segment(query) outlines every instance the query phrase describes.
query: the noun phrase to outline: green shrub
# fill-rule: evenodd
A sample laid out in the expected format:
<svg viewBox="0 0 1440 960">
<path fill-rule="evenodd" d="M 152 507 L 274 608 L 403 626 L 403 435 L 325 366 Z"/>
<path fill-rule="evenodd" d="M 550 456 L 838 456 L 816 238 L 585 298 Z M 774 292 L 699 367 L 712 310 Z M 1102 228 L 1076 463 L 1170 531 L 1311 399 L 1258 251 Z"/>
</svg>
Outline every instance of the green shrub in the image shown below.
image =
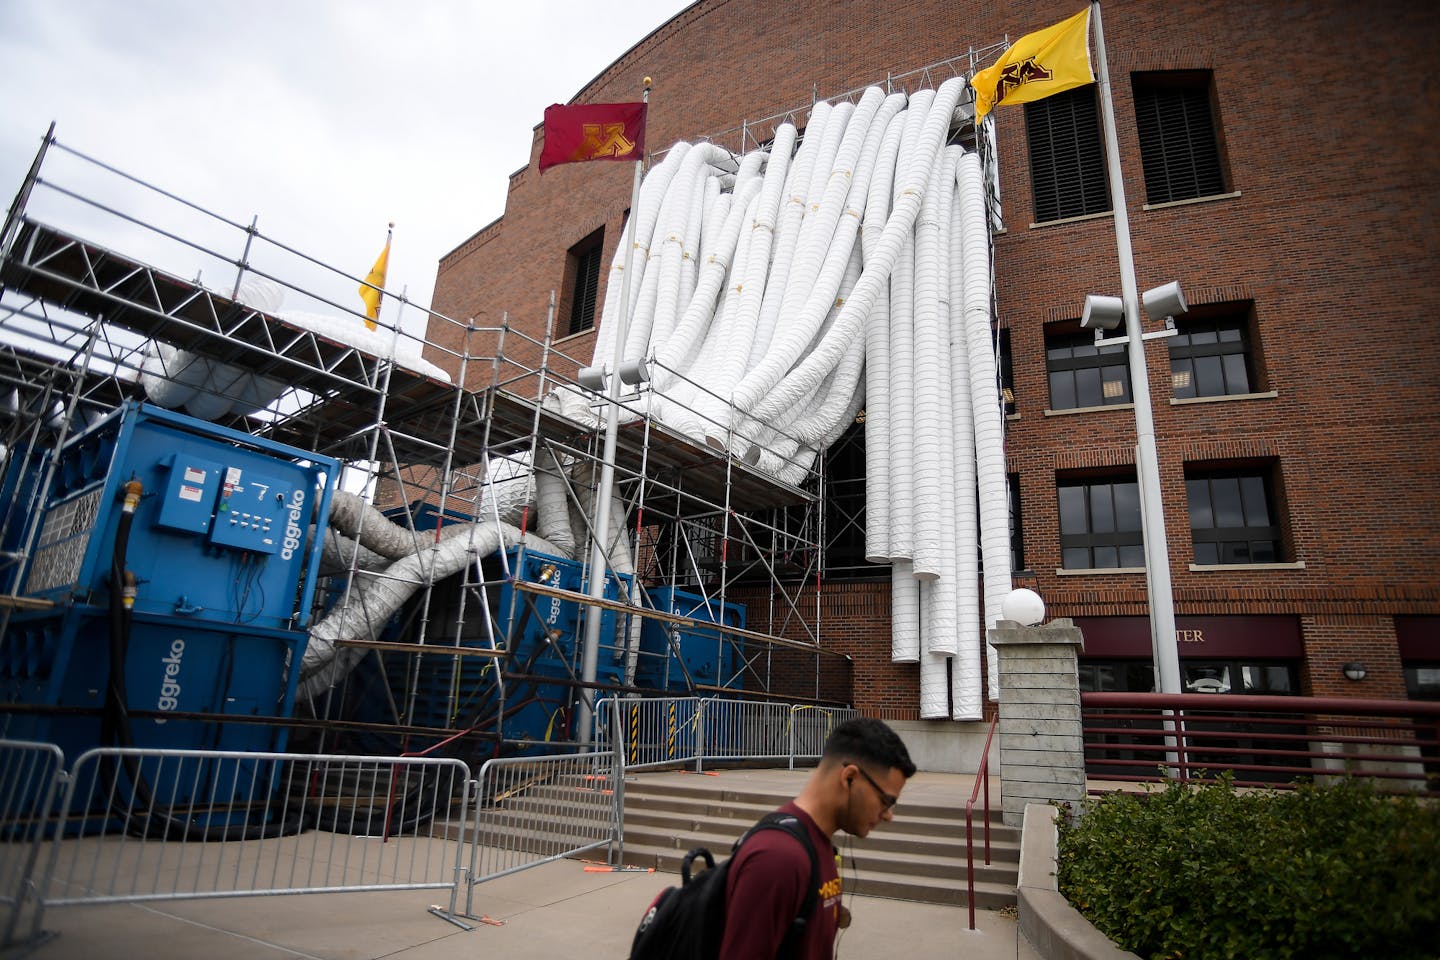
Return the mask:
<svg viewBox="0 0 1440 960">
<path fill-rule="evenodd" d="M 1380 797 L 1361 781 L 1348 779 L 1333 787 L 1303 786 L 1292 791 L 1237 792 L 1227 776 L 1217 783 L 1198 787 L 1172 781 L 1143 795 L 1114 794 L 1085 802 L 1080 820 L 1060 816 L 1058 878 L 1060 891 L 1088 920 L 1120 946 L 1146 958 L 1270 960 L 1375 957 L 1385 960 L 1433 960 L 1440 955 L 1440 806 L 1409 797 Z"/>
</svg>

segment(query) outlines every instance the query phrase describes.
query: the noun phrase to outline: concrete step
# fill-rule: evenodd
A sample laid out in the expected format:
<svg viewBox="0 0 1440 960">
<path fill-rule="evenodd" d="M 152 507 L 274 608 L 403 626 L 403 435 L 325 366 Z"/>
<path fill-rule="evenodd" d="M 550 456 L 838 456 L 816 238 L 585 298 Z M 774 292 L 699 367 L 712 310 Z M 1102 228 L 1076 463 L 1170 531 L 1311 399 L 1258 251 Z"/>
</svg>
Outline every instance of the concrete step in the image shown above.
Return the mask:
<svg viewBox="0 0 1440 960">
<path fill-rule="evenodd" d="M 686 853 L 696 847 L 707 847 L 718 860 L 728 857 L 735 839 L 761 816 L 793 798 L 789 794 L 763 789 L 738 789 L 699 775 L 692 778 L 626 778 L 624 864 L 677 874 Z M 938 904 L 963 905 L 967 902 L 965 816 L 965 796 L 953 803 L 901 804 L 900 816 L 864 840 L 843 838 L 846 889 L 864 895 Z M 992 909 L 1015 904 L 1020 832 L 1000 823 L 1000 811 L 992 805 L 990 828 L 990 864 L 984 864 L 983 810 L 976 809 L 973 820 L 975 876 L 976 908 Z"/>
<path fill-rule="evenodd" d="M 627 810 L 625 820 L 626 837 L 675 837 L 680 844 L 688 837 L 701 838 L 714 851 L 718 849 L 729 850 L 732 842 L 769 809 L 761 809 L 752 817 L 718 818 L 679 817 L 671 814 Z M 963 859 L 967 848 L 963 826 L 929 834 L 891 832 L 892 824 L 887 824 L 863 840 L 854 841 L 866 854 L 894 859 L 916 856 L 957 857 Z M 992 827 L 990 841 L 990 859 L 1017 863 L 1019 856 L 1019 832 L 1013 828 Z M 974 832 L 977 856 L 984 857 L 984 830 L 978 826 Z"/>
</svg>

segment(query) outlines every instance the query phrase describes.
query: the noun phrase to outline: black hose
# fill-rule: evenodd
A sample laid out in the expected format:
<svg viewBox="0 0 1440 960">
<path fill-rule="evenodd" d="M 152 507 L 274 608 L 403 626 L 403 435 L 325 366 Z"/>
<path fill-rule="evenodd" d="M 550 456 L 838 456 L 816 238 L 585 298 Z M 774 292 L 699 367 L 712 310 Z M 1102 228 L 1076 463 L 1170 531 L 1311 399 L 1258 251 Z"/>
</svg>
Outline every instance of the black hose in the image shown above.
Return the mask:
<svg viewBox="0 0 1440 960">
<path fill-rule="evenodd" d="M 126 567 L 129 536 L 143 488 L 134 478 L 124 485 L 125 495 L 111 558 L 109 610 L 109 663 L 100 737 L 102 746 L 112 743 L 123 748 L 135 746 L 126 690 L 125 666 L 130 646 L 135 577 Z M 123 806 L 118 799 L 118 790 L 110 791 L 112 813 L 122 818 L 130 835 L 156 838 L 210 841 L 264 839 L 297 834 L 306 828 L 308 819 L 303 808 L 292 814 L 287 803 L 285 819 L 264 824 L 199 825 L 157 810 L 154 797 L 137 758 L 127 755 L 122 760 L 142 813 L 136 813 L 135 805 Z M 109 757 L 102 759 L 102 774 L 108 782 L 118 783 L 118 773 Z"/>
</svg>

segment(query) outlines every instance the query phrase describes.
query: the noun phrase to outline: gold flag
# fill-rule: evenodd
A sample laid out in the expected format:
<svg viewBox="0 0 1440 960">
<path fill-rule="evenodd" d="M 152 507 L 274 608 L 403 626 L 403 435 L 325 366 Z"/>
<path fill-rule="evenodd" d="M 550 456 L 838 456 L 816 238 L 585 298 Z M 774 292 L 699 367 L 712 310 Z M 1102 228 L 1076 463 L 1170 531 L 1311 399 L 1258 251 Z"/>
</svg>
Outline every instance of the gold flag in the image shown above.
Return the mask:
<svg viewBox="0 0 1440 960">
<path fill-rule="evenodd" d="M 995 105 L 1035 101 L 1094 81 L 1088 46 L 1090 6 L 1079 13 L 1051 27 L 1023 36 L 1010 47 L 994 65 L 975 74 L 971 83 L 976 95 L 975 121 L 978 125 Z"/>
<path fill-rule="evenodd" d="M 386 281 L 391 238 L 387 235 L 387 241 L 370 272 L 358 289 L 360 295 L 366 306 L 366 327 L 371 330 L 377 329 L 381 298 L 380 290 L 375 288 L 383 288 Z"/>
</svg>

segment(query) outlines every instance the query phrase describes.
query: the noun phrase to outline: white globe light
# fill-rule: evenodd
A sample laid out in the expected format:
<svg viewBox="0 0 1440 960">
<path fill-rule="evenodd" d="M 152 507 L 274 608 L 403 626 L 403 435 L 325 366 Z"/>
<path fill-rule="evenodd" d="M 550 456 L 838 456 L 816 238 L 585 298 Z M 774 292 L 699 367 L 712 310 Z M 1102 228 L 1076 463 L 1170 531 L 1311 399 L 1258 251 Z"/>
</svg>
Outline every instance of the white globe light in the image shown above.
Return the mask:
<svg viewBox="0 0 1440 960">
<path fill-rule="evenodd" d="M 1045 606 L 1043 600 L 1035 591 L 1025 588 L 1012 590 L 1002 601 L 1002 618 L 1014 621 L 1026 626 L 1038 625 L 1044 620 Z"/>
</svg>

